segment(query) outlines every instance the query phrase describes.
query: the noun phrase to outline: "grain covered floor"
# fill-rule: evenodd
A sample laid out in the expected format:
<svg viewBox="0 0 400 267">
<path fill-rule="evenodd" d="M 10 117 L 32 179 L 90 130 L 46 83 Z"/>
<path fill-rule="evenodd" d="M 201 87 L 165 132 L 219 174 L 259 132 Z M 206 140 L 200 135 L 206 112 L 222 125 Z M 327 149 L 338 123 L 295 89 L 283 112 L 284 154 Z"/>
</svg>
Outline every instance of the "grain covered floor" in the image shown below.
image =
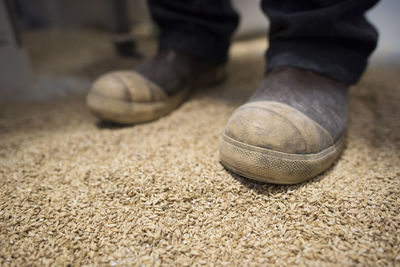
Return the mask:
<svg viewBox="0 0 400 267">
<path fill-rule="evenodd" d="M 86 108 L 83 95 L 42 102 L 9 102 L 1 104 L 0 115 L 0 265 L 123 265 L 246 265 L 268 264 L 282 266 L 289 264 L 308 265 L 400 265 L 400 260 L 400 77 L 397 71 L 372 66 L 358 86 L 352 88 L 347 147 L 338 163 L 323 174 L 302 185 L 283 186 L 255 183 L 226 171 L 218 162 L 218 143 L 225 124 L 232 111 L 246 100 L 262 79 L 264 64 L 262 56 L 266 45 L 264 40 L 235 42 L 229 67 L 230 78 L 220 86 L 195 91 L 187 102 L 170 115 L 155 122 L 128 127 L 99 124 Z M 82 56 L 73 61 L 69 50 L 57 57 L 58 44 L 46 52 L 40 49 L 40 38 L 28 36 L 32 50 L 35 68 L 40 72 L 55 75 L 62 73 L 92 78 L 109 69 L 137 65 L 138 61 L 115 59 L 106 42 L 86 45 L 91 40 L 97 40 L 95 35 L 80 43 L 75 40 L 75 53 Z M 154 48 L 154 41 L 145 40 L 140 43 L 148 56 Z M 39 53 L 55 53 L 47 58 Z"/>
</svg>

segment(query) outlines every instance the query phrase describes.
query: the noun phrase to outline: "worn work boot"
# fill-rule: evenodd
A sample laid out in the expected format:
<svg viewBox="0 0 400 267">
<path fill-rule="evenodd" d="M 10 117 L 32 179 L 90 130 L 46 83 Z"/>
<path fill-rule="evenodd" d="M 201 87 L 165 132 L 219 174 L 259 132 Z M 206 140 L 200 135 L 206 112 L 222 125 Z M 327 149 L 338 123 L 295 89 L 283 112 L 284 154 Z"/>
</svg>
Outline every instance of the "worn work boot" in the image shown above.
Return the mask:
<svg viewBox="0 0 400 267">
<path fill-rule="evenodd" d="M 200 85 L 205 86 L 214 84 L 223 80 L 224 76 L 224 69 L 222 65 L 209 62 L 190 55 L 185 53 L 169 50 L 160 50 L 158 54 L 137 68 L 136 71 L 117 71 L 106 74 L 97 79 L 94 83 L 87 97 L 87 103 L 92 112 L 105 120 L 126 124 L 131 124 L 151 121 L 167 114 L 178 107 L 184 100 L 191 88 Z"/>
<path fill-rule="evenodd" d="M 220 160 L 225 167 L 240 175 L 252 179 L 270 183 L 287 184 L 300 183 L 313 177 L 327 169 L 338 157 L 342 149 L 347 120 L 348 98 L 348 87 L 342 83 L 309 71 L 288 67 L 282 67 L 273 70 L 267 74 L 261 86 L 257 89 L 248 102 L 238 108 L 230 118 L 224 132 L 220 147 Z"/>
</svg>

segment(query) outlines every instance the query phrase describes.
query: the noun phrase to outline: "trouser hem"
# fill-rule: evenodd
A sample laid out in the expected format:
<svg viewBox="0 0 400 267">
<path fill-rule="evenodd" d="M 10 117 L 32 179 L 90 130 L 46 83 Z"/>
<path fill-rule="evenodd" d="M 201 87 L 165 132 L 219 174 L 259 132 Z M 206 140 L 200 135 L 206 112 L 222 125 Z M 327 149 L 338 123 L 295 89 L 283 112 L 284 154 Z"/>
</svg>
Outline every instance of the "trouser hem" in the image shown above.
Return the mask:
<svg viewBox="0 0 400 267">
<path fill-rule="evenodd" d="M 267 54 L 267 72 L 277 67 L 289 66 L 309 70 L 342 82 L 349 85 L 357 83 L 365 69 L 367 64 L 367 60 L 365 56 L 358 54 L 351 50 L 345 48 L 318 42 L 302 42 L 296 41 L 282 40 L 271 42 Z"/>
<path fill-rule="evenodd" d="M 175 31 L 163 30 L 159 39 L 159 49 L 171 49 L 191 54 L 200 58 L 222 64 L 228 60 L 228 56 L 229 42 L 225 41 L 218 41 L 210 35 L 206 33 L 202 34 L 196 31 L 196 34 L 177 32 Z"/>
</svg>

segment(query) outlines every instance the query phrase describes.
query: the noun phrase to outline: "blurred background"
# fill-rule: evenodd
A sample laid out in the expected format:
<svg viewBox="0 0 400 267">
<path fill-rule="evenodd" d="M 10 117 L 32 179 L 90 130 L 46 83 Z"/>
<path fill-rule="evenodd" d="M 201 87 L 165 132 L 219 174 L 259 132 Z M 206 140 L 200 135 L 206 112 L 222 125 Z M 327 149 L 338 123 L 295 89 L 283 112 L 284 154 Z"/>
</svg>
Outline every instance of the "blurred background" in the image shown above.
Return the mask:
<svg viewBox="0 0 400 267">
<path fill-rule="evenodd" d="M 157 34 L 157 29 L 152 23 L 144 0 L 1 0 L 0 5 L 0 100 L 24 99 L 29 100 L 43 100 L 85 92 L 94 78 L 103 73 L 115 69 L 130 69 L 152 53 L 156 46 L 154 38 Z M 368 17 L 378 29 L 380 36 L 378 47 L 371 59 L 371 66 L 377 65 L 389 68 L 398 67 L 400 60 L 400 28 L 397 17 L 400 11 L 400 0 L 384 0 L 368 13 Z M 260 57 L 267 46 L 265 38 L 269 23 L 259 8 L 259 1 L 233 0 L 233 4 L 241 15 L 240 26 L 234 37 L 235 42 L 260 38 Z"/>
</svg>

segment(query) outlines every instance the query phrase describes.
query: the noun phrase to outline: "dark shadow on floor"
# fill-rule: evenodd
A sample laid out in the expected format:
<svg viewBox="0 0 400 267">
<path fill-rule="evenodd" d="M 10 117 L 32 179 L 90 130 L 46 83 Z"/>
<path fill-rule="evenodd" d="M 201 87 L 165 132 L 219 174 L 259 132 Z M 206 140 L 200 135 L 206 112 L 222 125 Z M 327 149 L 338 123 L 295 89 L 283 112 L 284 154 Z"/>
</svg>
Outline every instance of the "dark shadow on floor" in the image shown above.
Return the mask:
<svg viewBox="0 0 400 267">
<path fill-rule="evenodd" d="M 123 124 L 110 121 L 104 120 L 97 120 L 97 122 L 95 123 L 98 129 L 118 130 L 121 129 L 132 127 L 135 125 L 133 125 Z"/>
</svg>

